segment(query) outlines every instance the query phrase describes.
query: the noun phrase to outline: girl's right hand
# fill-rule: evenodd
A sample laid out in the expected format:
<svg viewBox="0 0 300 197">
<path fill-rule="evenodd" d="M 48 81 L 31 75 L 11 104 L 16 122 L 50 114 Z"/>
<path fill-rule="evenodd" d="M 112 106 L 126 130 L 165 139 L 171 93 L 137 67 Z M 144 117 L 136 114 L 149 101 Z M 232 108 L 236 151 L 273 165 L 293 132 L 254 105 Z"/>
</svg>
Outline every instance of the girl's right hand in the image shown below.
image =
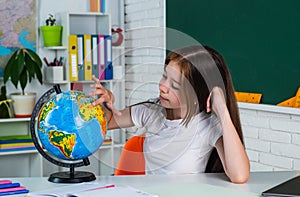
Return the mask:
<svg viewBox="0 0 300 197">
<path fill-rule="evenodd" d="M 93 75 L 93 80 L 95 83 L 89 86 L 95 89 L 89 93 L 89 96 L 94 97 L 98 97 L 98 99 L 93 102 L 93 104 L 94 106 L 100 104 L 107 108 L 110 111 L 115 114 L 120 115 L 121 115 L 121 112 L 115 108 L 113 104 L 114 102 L 114 96 L 111 91 L 110 91 L 102 86 L 99 79 L 94 76 Z"/>
<path fill-rule="evenodd" d="M 224 94 L 222 89 L 221 88 L 216 86 L 216 87 L 213 88 L 207 100 L 207 112 L 209 112 L 214 111 L 217 115 L 218 117 L 223 116 L 224 112 L 227 108 Z"/>
</svg>

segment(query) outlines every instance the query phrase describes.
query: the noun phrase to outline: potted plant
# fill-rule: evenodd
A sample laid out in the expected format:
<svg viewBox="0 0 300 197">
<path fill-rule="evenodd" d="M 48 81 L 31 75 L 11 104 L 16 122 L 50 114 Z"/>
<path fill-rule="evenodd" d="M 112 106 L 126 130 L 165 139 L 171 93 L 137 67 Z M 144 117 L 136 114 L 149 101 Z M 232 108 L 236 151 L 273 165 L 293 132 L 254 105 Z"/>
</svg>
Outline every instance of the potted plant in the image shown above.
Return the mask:
<svg viewBox="0 0 300 197">
<path fill-rule="evenodd" d="M 62 26 L 57 26 L 56 24 L 56 20 L 52 14 L 49 14 L 49 17 L 45 20 L 46 26 L 41 26 L 41 30 L 43 37 L 44 42 L 44 46 L 48 47 L 51 46 L 61 46 L 62 41 L 61 43 Z"/>
<path fill-rule="evenodd" d="M 22 91 L 21 93 L 13 93 L 9 96 L 11 96 L 15 117 L 30 117 L 35 103 L 36 93 L 25 93 L 25 89 L 27 85 L 27 83 L 32 81 L 32 79 L 37 78 L 40 83 L 43 84 L 42 72 L 41 67 L 42 69 L 42 62 L 40 58 L 37 53 L 30 49 L 26 48 L 21 48 L 14 52 L 8 61 L 4 70 L 4 84 L 6 84 L 9 78 L 13 85 L 18 89 L 18 84 L 20 84 Z"/>
</svg>

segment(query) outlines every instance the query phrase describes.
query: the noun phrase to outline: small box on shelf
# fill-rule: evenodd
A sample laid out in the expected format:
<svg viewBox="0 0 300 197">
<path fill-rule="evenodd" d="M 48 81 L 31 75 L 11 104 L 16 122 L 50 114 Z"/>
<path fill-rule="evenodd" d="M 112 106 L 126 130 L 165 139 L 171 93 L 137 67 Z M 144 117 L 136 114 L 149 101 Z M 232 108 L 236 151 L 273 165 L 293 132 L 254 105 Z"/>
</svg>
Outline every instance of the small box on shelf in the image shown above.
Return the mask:
<svg viewBox="0 0 300 197">
<path fill-rule="evenodd" d="M 45 68 L 45 73 L 46 81 L 51 82 L 60 82 L 64 81 L 64 67 L 62 66 L 48 66 L 46 67 Z"/>
</svg>

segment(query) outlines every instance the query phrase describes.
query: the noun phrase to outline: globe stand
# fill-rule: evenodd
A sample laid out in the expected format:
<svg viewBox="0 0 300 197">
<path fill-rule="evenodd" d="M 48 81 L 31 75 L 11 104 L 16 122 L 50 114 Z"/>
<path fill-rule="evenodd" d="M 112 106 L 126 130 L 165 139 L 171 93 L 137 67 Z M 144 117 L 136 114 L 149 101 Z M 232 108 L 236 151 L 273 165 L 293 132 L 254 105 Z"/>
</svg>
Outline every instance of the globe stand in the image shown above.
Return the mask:
<svg viewBox="0 0 300 197">
<path fill-rule="evenodd" d="M 36 135 L 36 120 L 37 118 L 42 105 L 46 102 L 53 93 L 57 93 L 57 94 L 61 93 L 61 90 L 59 84 L 55 85 L 41 96 L 37 103 L 36 103 L 34 108 L 32 114 L 30 122 L 30 130 L 33 142 L 39 153 L 46 159 L 50 162 L 56 165 L 63 167 L 69 168 L 70 170 L 71 171 L 61 172 L 52 173 L 48 179 L 48 181 L 56 183 L 76 183 L 87 182 L 91 181 L 96 180 L 96 178 L 94 174 L 90 172 L 80 171 L 75 171 L 76 166 L 77 167 L 86 166 L 90 165 L 88 158 L 83 159 L 83 161 L 79 162 L 69 163 L 60 161 L 56 159 L 55 159 L 45 152 L 43 148 L 41 146 Z"/>
<path fill-rule="evenodd" d="M 58 172 L 51 174 L 49 178 L 47 179 L 51 182 L 58 183 L 76 183 L 87 182 L 92 181 L 96 179 L 94 174 L 89 172 L 81 171 L 76 171 L 75 173 L 75 167 L 72 165 L 71 164 L 70 171 L 71 172 Z"/>
</svg>

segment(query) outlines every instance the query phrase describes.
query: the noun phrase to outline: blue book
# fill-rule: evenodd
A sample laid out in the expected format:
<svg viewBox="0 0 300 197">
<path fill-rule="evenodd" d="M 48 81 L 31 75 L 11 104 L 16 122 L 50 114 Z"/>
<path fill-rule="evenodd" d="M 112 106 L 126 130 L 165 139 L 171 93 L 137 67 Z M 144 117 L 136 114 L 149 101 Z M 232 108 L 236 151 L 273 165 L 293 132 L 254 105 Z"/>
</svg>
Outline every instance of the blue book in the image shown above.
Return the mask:
<svg viewBox="0 0 300 197">
<path fill-rule="evenodd" d="M 20 143 L 29 142 L 33 142 L 32 139 L 26 139 L 20 140 L 22 139 L 18 139 L 12 140 L 14 139 L 10 140 L 0 140 L 0 144 L 5 144 Z"/>
<path fill-rule="evenodd" d="M 101 3 L 100 8 L 100 12 L 105 13 L 106 11 L 106 0 L 100 0 L 100 5 Z"/>
<path fill-rule="evenodd" d="M 0 137 L 0 144 L 18 143 L 23 142 L 32 142 L 32 139 L 30 135 L 17 135 L 15 136 L 4 136 Z"/>
<path fill-rule="evenodd" d="M 19 187 L 20 185 L 20 183 L 12 183 L 8 184 L 0 184 L 0 189 L 8 188 L 15 187 Z"/>
<path fill-rule="evenodd" d="M 26 189 L 23 190 L 12 191 L 4 192 L 0 192 L 0 196 L 11 195 L 16 194 L 27 193 L 30 191 Z"/>
<path fill-rule="evenodd" d="M 14 151 L 18 151 L 31 150 L 35 150 L 36 149 L 35 146 L 31 146 L 33 147 L 27 147 L 15 148 L 1 149 L 0 148 L 0 152 L 5 152 Z"/>
</svg>

